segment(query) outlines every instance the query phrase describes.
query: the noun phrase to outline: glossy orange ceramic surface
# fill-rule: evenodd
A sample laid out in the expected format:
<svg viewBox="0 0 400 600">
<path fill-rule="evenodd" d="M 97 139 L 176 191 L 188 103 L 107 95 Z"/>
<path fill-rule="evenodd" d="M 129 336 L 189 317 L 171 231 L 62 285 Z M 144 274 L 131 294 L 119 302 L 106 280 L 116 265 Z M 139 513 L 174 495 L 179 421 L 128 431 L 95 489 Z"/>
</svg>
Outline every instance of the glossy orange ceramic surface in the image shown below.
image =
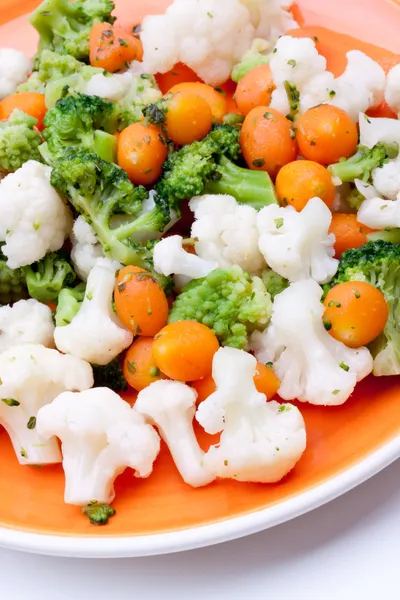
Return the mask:
<svg viewBox="0 0 400 600">
<path fill-rule="evenodd" d="M 64 478 L 61 466 L 47 468 L 19 467 L 6 433 L 0 430 L 0 526 L 41 533 L 71 535 L 125 536 L 167 532 L 211 523 L 260 510 L 279 503 L 314 487 L 362 460 L 400 434 L 400 378 L 370 378 L 360 384 L 352 398 L 342 407 L 324 408 L 298 404 L 306 422 L 308 438 L 307 450 L 295 469 L 281 483 L 272 485 L 241 484 L 233 481 L 219 481 L 205 488 L 193 489 L 184 484 L 177 472 L 168 453 L 164 447 L 149 480 L 137 480 L 128 469 L 117 481 L 116 515 L 107 527 L 95 529 L 74 507 L 63 505 Z M 400 40 L 397 36 L 400 26 L 400 8 L 393 2 L 386 0 L 337 0 L 328 3 L 317 0 L 302 0 L 300 4 L 305 25 L 329 26 L 346 34 L 356 34 L 364 40 L 385 46 L 393 52 L 400 52 Z M 307 33 L 318 37 L 321 52 L 327 55 L 330 67 L 338 74 L 343 68 L 345 51 L 359 47 L 387 66 L 400 59 L 390 52 L 337 35 L 319 27 L 312 27 Z M 0 46 L 10 45 L 34 53 L 35 38 L 24 18 L 0 27 Z M 117 10 L 122 22 L 133 24 L 138 22 L 144 13 L 156 12 L 168 5 L 169 0 L 120 0 Z M 0 24 L 19 17 L 38 4 L 38 0 L 0 0 Z M 206 448 L 211 438 L 199 432 L 199 437 Z"/>
</svg>

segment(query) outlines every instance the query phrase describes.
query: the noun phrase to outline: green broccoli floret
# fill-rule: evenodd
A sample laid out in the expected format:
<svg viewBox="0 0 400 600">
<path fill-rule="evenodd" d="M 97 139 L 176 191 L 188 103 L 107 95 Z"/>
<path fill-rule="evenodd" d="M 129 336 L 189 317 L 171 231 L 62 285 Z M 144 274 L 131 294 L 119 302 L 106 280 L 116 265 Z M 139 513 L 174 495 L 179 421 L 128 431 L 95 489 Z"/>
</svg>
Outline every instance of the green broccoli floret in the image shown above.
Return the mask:
<svg viewBox="0 0 400 600">
<path fill-rule="evenodd" d="M 114 118 L 114 107 L 112 103 L 95 96 L 89 96 L 82 94 L 68 96 L 58 101 L 55 107 L 48 111 L 44 120 L 45 128 L 42 135 L 46 141 L 40 148 L 41 155 L 46 162 L 53 166 L 65 153 L 68 148 L 84 149 L 99 155 L 103 159 L 112 162 L 116 159 L 116 137 L 110 134 L 116 129 Z"/>
<path fill-rule="evenodd" d="M 26 279 L 29 295 L 33 298 L 45 303 L 57 300 L 62 289 L 72 284 L 76 280 L 76 275 L 72 267 L 61 252 L 54 252 L 48 254 L 41 260 L 23 268 Z"/>
<path fill-rule="evenodd" d="M 86 283 L 81 283 L 74 288 L 63 288 L 59 294 L 55 317 L 56 325 L 58 327 L 62 327 L 70 324 L 79 311 L 80 306 L 84 299 L 86 288 Z"/>
<path fill-rule="evenodd" d="M 128 390 L 128 385 L 125 379 L 122 366 L 120 360 L 115 359 L 108 364 L 104 366 L 93 365 L 94 383 L 94 387 L 107 387 L 118 393 Z"/>
<path fill-rule="evenodd" d="M 64 55 L 69 55 L 79 60 L 87 60 L 89 53 L 89 44 L 90 32 L 94 23 L 107 21 L 111 24 L 116 20 L 110 15 L 114 8 L 114 3 L 110 0 L 46 0 L 34 11 L 30 18 L 31 23 L 39 33 L 40 38 L 35 67 L 39 67 L 43 50 L 48 49 Z"/>
<path fill-rule="evenodd" d="M 271 44 L 267 41 L 262 39 L 255 39 L 251 47 L 244 55 L 240 63 L 234 66 L 231 76 L 231 79 L 237 83 L 250 71 L 257 66 L 264 64 L 269 64 L 272 55 L 270 51 Z"/>
<path fill-rule="evenodd" d="M 217 168 L 212 177 L 208 180 L 204 189 L 204 193 L 213 194 L 227 194 L 235 197 L 238 202 L 242 204 L 246 204 L 258 210 L 270 204 L 278 204 L 278 201 L 274 186 L 270 177 L 266 171 L 256 170 L 252 170 L 238 166 L 224 156 L 222 156 L 219 161 Z"/>
<path fill-rule="evenodd" d="M 23 299 L 27 297 L 27 291 L 24 273 L 22 269 L 16 269 L 14 270 L 8 267 L 6 263 L 6 259 L 3 254 L 0 247 L 0 305 L 5 305 Z"/>
<path fill-rule="evenodd" d="M 205 193 L 228 194 L 234 196 L 239 203 L 245 203 L 258 208 L 277 201 L 273 185 L 267 173 L 263 171 L 257 171 L 241 168 L 230 161 L 239 158 L 241 152 L 239 140 L 240 134 L 240 128 L 228 125 L 216 125 L 210 133 L 202 140 L 183 147 L 171 155 L 164 164 L 162 176 L 155 187 L 159 195 L 167 200 L 173 208 L 179 211 L 180 201 Z"/>
<path fill-rule="evenodd" d="M 33 72 L 28 81 L 20 85 L 16 91 L 34 91 L 46 94 L 46 106 L 50 108 L 55 105 L 56 100 L 62 97 L 62 90 L 67 84 L 70 89 L 82 92 L 88 80 L 96 73 L 103 73 L 102 69 L 92 67 L 77 60 L 72 56 L 68 55 L 64 55 L 45 49 L 40 56 L 40 63 L 38 71 Z"/>
<path fill-rule="evenodd" d="M 132 82 L 128 91 L 122 99 L 114 103 L 115 110 L 118 123 L 118 129 L 123 130 L 131 124 L 140 121 L 143 117 L 144 111 L 147 106 L 156 102 L 162 95 L 157 85 L 155 78 L 151 75 L 142 75 L 133 77 Z"/>
<path fill-rule="evenodd" d="M 97 155 L 82 151 L 70 151 L 59 161 L 52 172 L 51 184 L 68 198 L 76 210 L 89 222 L 104 250 L 105 254 L 125 265 L 136 265 L 145 269 L 152 269 L 152 243 L 142 245 L 133 241 L 130 237 L 143 231 L 163 231 L 171 219 L 169 206 L 161 198 L 155 197 L 155 207 L 149 212 L 141 214 L 143 202 L 149 195 L 143 186 L 134 186 L 130 181 L 126 172 L 114 164 L 103 161 Z"/>
<path fill-rule="evenodd" d="M 263 330 L 268 322 L 272 312 L 272 304 L 270 295 L 267 291 L 261 279 L 257 277 L 251 277 L 238 266 L 234 266 L 227 269 L 218 269 L 211 272 L 207 277 L 193 281 L 186 286 L 173 304 L 169 317 L 169 323 L 184 320 L 192 320 L 202 323 L 212 329 L 223 346 L 229 346 L 241 349 L 247 349 L 248 343 L 248 334 L 257 329 Z"/>
<path fill-rule="evenodd" d="M 102 504 L 94 501 L 89 503 L 89 504 L 82 508 L 82 513 L 89 518 L 91 524 L 98 525 L 106 525 L 111 517 L 115 515 L 116 513 L 115 509 L 111 506 L 107 504 Z"/>
<path fill-rule="evenodd" d="M 29 160 L 33 160 L 42 161 L 38 148 L 42 142 L 39 132 L 34 128 L 38 121 L 34 118 L 16 109 L 13 112 L 8 120 L 0 123 L 0 171 L 7 172 L 14 172 L 20 168 L 23 164 Z"/>
<path fill-rule="evenodd" d="M 353 183 L 356 178 L 366 182 L 370 180 L 372 171 L 376 168 L 381 167 L 389 158 L 393 158 L 397 155 L 398 151 L 397 147 L 381 144 L 379 144 L 370 149 L 364 146 L 359 146 L 356 153 L 347 160 L 342 160 L 335 164 L 330 165 L 328 168 L 333 177 L 337 177 L 343 182 Z"/>
<path fill-rule="evenodd" d="M 289 281 L 274 271 L 270 269 L 265 269 L 262 273 L 261 277 L 265 287 L 269 293 L 273 301 L 277 295 L 286 289 L 289 285 Z"/>
<path fill-rule="evenodd" d="M 369 346 L 374 357 L 374 375 L 400 375 L 400 245 L 380 240 L 369 242 L 362 247 L 345 251 L 341 258 L 338 271 L 330 286 L 347 281 L 365 281 L 373 285 L 384 294 L 389 308 L 389 316 L 384 332 Z"/>
</svg>

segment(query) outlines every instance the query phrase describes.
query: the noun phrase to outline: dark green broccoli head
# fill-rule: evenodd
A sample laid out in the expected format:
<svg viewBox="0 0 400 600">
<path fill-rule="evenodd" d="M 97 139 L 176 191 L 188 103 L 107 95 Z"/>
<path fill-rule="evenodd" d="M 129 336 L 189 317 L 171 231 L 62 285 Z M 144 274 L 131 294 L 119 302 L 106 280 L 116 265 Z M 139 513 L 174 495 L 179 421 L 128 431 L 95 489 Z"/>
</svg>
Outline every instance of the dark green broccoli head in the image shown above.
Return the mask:
<svg viewBox="0 0 400 600">
<path fill-rule="evenodd" d="M 216 125 L 210 133 L 202 140 L 183 147 L 171 155 L 164 164 L 162 177 L 154 188 L 160 196 L 168 201 L 171 206 L 178 210 L 180 201 L 202 194 L 208 180 L 222 178 L 218 171 L 218 162 L 223 155 L 236 161 L 241 152 L 239 139 L 240 135 L 240 129 L 229 125 Z"/>
<path fill-rule="evenodd" d="M 381 240 L 370 242 L 359 248 L 352 249 L 344 252 L 340 261 L 338 271 L 330 286 L 347 281 L 365 281 L 373 285 L 383 293 L 387 302 L 389 310 L 389 317 L 383 333 L 371 345 L 371 350 L 375 359 L 374 364 L 374 375 L 391 375 L 400 374 L 400 245 Z"/>
<path fill-rule="evenodd" d="M 133 236 L 152 227 L 154 232 L 163 230 L 171 217 L 168 204 L 161 199 L 156 199 L 155 207 L 147 213 L 142 214 L 143 202 L 149 196 L 144 187 L 132 185 L 125 171 L 113 164 L 105 162 L 95 155 L 84 151 L 69 151 L 58 163 L 52 174 L 51 183 L 70 200 L 76 211 L 84 217 L 91 225 L 106 254 L 125 265 L 133 264 L 146 269 L 152 269 L 152 243 L 143 245 L 132 240 Z"/>
<path fill-rule="evenodd" d="M 3 254 L 0 246 L 0 305 L 4 305 L 24 299 L 28 296 L 27 291 L 25 277 L 24 273 L 22 269 L 10 269 L 6 263 L 6 258 Z"/>
<path fill-rule="evenodd" d="M 94 23 L 107 21 L 112 24 L 115 20 L 111 15 L 115 4 L 110 0 L 45 0 L 31 15 L 30 21 L 40 35 L 39 50 L 36 61 L 36 68 L 40 66 L 41 52 L 46 49 L 65 55 L 69 55 L 79 60 L 87 60 L 89 53 L 89 41 L 91 29 Z"/>
<path fill-rule="evenodd" d="M 31 297 L 45 303 L 57 300 L 62 289 L 72 284 L 76 280 L 76 275 L 73 268 L 66 258 L 68 257 L 61 252 L 54 252 L 48 254 L 41 260 L 23 268 L 29 293 Z"/>
<path fill-rule="evenodd" d="M 34 118 L 16 109 L 7 121 L 0 121 L 0 172 L 14 172 L 20 168 L 23 164 L 29 160 L 34 160 L 42 162 L 41 156 L 38 149 L 42 141 L 39 132 L 34 128 L 38 121 Z"/>
<path fill-rule="evenodd" d="M 114 119 L 114 108 L 113 104 L 96 96 L 89 96 L 82 94 L 74 94 L 66 97 L 58 101 L 55 106 L 47 112 L 44 122 L 45 126 L 43 136 L 46 141 L 40 149 L 43 157 L 49 164 L 54 165 L 65 153 L 67 148 L 79 148 L 94 152 L 104 158 L 112 158 L 116 148 L 116 138 L 112 135 L 108 135 L 107 131 L 111 134 L 117 128 Z"/>
<path fill-rule="evenodd" d="M 248 342 L 248 334 L 257 329 L 263 330 L 268 322 L 272 312 L 272 305 L 270 296 L 261 280 L 257 277 L 252 278 L 238 266 L 234 266 L 228 269 L 218 269 L 211 272 L 207 277 L 193 281 L 186 286 L 173 304 L 169 317 L 169 322 L 175 322 L 185 320 L 192 320 L 202 323 L 212 329 L 223 346 L 229 346 L 247 350 Z"/>
<path fill-rule="evenodd" d="M 118 393 L 128 390 L 128 385 L 125 379 L 120 359 L 115 359 L 108 364 L 109 365 L 101 366 L 93 365 L 94 383 L 94 387 L 107 387 Z"/>
</svg>

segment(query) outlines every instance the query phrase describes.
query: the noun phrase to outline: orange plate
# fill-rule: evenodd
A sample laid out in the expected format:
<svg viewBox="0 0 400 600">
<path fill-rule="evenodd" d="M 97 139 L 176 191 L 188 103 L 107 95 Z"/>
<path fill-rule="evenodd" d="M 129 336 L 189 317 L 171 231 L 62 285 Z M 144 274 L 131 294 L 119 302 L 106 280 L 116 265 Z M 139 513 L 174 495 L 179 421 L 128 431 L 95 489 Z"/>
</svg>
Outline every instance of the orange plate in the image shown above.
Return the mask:
<svg viewBox="0 0 400 600">
<path fill-rule="evenodd" d="M 205 488 L 194 490 L 182 482 L 167 451 L 163 449 L 152 476 L 146 480 L 136 480 L 128 469 L 117 481 L 116 515 L 107 527 L 95 529 L 74 507 L 63 505 L 64 476 L 61 467 L 41 468 L 19 467 L 5 431 L 0 431 L 0 527 L 32 532 L 65 536 L 131 536 L 175 531 L 220 521 L 268 508 L 309 490 L 333 477 L 366 458 L 400 434 L 400 378 L 369 379 L 360 385 L 352 398 L 343 407 L 327 408 L 299 405 L 306 422 L 308 437 L 307 451 L 292 473 L 279 484 L 271 485 L 242 484 L 232 481 L 219 481 Z M 400 10 L 396 4 L 383 0 L 339 0 L 327 3 L 316 0 L 303 0 L 299 2 L 306 25 L 329 25 L 336 29 L 385 46 L 393 52 L 400 51 L 400 42 L 397 34 L 400 27 Z M 0 23 L 16 19 L 0 28 L 0 45 L 15 47 L 34 53 L 35 37 L 25 18 L 18 18 L 38 4 L 38 0 L 0 0 Z M 388 66 L 399 59 L 394 54 L 313 26 L 308 30 L 311 35 L 317 35 L 321 48 L 329 57 L 331 68 L 338 72 L 343 69 L 344 54 L 348 49 L 360 47 Z M 150 0 L 134 2 L 119 0 L 118 13 L 124 23 L 135 24 L 143 15 L 142 5 L 148 13 L 163 9 L 169 4 L 169 0 Z M 203 443 L 207 443 L 207 436 L 199 434 Z"/>
</svg>

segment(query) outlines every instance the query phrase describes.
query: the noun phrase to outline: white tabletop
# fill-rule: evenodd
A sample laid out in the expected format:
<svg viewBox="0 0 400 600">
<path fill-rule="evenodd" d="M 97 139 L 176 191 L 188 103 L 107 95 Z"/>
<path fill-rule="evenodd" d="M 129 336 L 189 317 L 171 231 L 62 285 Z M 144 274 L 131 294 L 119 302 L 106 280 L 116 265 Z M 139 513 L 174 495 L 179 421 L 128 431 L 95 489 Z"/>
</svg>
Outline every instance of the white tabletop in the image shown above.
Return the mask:
<svg viewBox="0 0 400 600">
<path fill-rule="evenodd" d="M 29 555 L 0 549 L 0 597 L 5 600 L 251 600 L 380 600 L 398 600 L 400 596 L 400 460 L 373 479 L 339 499 L 309 514 L 265 532 L 227 544 L 185 553 L 142 559 L 90 560 L 64 559 Z"/>
</svg>

